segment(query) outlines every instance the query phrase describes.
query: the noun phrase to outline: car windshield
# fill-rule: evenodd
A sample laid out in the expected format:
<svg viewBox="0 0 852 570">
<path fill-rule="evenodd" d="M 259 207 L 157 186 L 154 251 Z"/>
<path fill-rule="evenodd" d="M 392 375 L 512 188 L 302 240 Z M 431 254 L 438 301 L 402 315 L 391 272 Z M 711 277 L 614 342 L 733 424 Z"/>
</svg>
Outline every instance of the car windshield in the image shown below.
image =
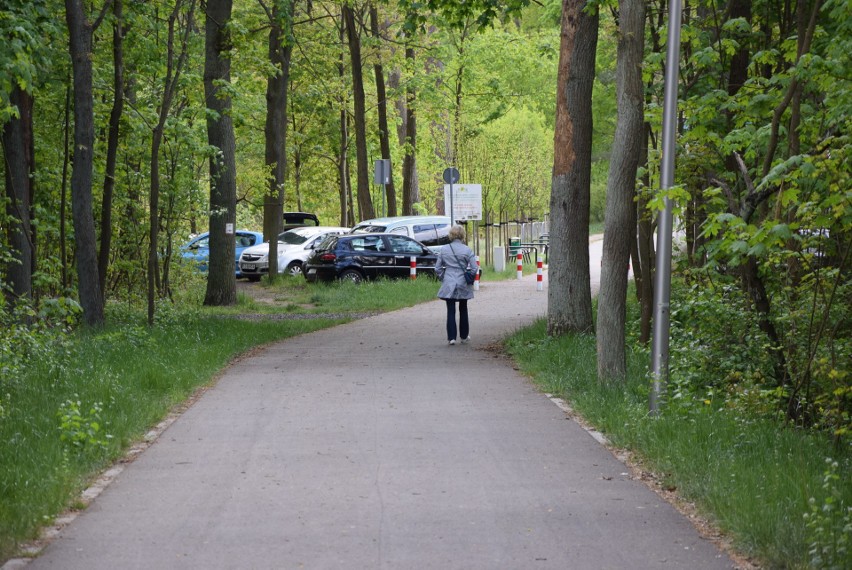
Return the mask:
<svg viewBox="0 0 852 570">
<path fill-rule="evenodd" d="M 352 231 L 352 233 L 382 233 L 386 231 L 386 226 L 373 224 L 365 224 L 355 227 Z"/>
<path fill-rule="evenodd" d="M 324 250 L 333 249 L 334 245 L 338 239 L 338 235 L 334 234 L 328 234 L 323 236 L 319 242 L 315 245 L 314 250 Z"/>
<path fill-rule="evenodd" d="M 304 243 L 308 238 L 300 233 L 290 230 L 280 233 L 277 240 L 280 242 L 289 245 L 298 245 Z"/>
</svg>

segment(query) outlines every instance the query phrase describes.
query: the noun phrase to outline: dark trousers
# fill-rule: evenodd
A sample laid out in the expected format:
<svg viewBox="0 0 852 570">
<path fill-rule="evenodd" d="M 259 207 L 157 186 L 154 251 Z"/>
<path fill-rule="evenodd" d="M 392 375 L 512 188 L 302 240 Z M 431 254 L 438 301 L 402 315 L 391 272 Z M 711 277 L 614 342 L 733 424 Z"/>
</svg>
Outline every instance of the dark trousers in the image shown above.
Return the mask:
<svg viewBox="0 0 852 570">
<path fill-rule="evenodd" d="M 466 339 L 469 335 L 469 326 L 467 304 L 467 300 L 445 299 L 447 307 L 447 328 L 448 340 L 455 340 L 457 336 L 457 332 L 455 316 L 455 305 L 457 301 L 459 305 L 459 332 L 462 339 Z"/>
</svg>

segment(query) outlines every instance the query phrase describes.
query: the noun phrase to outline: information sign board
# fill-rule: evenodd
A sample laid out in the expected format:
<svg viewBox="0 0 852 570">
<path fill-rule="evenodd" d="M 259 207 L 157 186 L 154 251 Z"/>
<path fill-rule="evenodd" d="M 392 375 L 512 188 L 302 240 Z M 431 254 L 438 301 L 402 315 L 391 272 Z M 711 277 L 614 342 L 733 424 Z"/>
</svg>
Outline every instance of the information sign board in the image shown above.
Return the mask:
<svg viewBox="0 0 852 570">
<path fill-rule="evenodd" d="M 445 215 L 449 215 L 454 221 L 477 220 L 482 220 L 482 192 L 480 184 L 452 184 L 452 201 L 450 198 L 450 191 L 451 185 L 447 184 L 444 187 L 444 193 Z M 448 211 L 452 202 L 452 214 Z"/>
</svg>

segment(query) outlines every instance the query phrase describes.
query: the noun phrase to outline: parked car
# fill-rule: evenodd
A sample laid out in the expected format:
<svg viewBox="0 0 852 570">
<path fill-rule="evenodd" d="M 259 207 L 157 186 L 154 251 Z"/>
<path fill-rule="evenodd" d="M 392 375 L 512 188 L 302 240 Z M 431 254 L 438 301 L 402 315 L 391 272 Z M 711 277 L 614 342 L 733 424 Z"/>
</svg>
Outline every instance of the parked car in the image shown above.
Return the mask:
<svg viewBox="0 0 852 570">
<path fill-rule="evenodd" d="M 288 230 L 278 235 L 278 272 L 293 275 L 302 275 L 302 265 L 309 255 L 315 244 L 325 236 L 329 234 L 342 234 L 348 232 L 350 228 L 323 226 L 306 226 Z M 251 281 L 258 281 L 261 277 L 269 272 L 269 241 L 245 249 L 239 259 L 240 272 Z"/>
<path fill-rule="evenodd" d="M 410 274 L 410 258 L 415 255 L 418 275 L 426 274 L 434 276 L 434 268 L 437 256 L 421 243 L 405 235 L 386 234 L 352 234 L 327 236 L 315 247 L 305 263 L 303 269 L 304 276 L 309 282 L 330 281 L 336 279 L 349 280 L 358 283 L 366 279 L 374 279 L 379 277 L 396 278 L 407 278 Z"/>
<path fill-rule="evenodd" d="M 180 248 L 180 255 L 184 260 L 194 262 L 200 271 L 206 272 L 208 268 L 209 250 L 209 232 L 205 232 L 193 238 Z M 239 266 L 239 259 L 242 252 L 247 248 L 263 242 L 263 234 L 259 232 L 244 230 L 237 230 L 234 237 L 235 241 L 235 271 L 237 277 L 242 277 Z"/>
<path fill-rule="evenodd" d="M 451 225 L 449 216 L 402 216 L 398 217 L 387 217 L 368 220 L 359 223 L 352 229 L 352 233 L 389 233 L 405 235 L 415 239 L 430 248 L 450 243 L 448 235 Z"/>
<path fill-rule="evenodd" d="M 317 216 L 313 213 L 297 212 L 283 212 L 283 218 L 282 231 L 300 227 L 320 226 L 320 222 Z"/>
</svg>

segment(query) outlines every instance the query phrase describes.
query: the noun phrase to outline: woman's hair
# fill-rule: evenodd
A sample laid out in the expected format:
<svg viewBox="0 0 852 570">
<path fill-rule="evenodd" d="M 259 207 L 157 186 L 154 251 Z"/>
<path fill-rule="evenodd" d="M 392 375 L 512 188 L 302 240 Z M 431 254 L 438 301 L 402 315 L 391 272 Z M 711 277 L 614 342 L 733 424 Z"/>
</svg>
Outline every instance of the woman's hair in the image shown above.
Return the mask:
<svg viewBox="0 0 852 570">
<path fill-rule="evenodd" d="M 466 239 L 466 235 L 464 227 L 460 225 L 453 225 L 449 231 L 448 236 L 451 241 L 460 240 L 464 242 Z"/>
</svg>

